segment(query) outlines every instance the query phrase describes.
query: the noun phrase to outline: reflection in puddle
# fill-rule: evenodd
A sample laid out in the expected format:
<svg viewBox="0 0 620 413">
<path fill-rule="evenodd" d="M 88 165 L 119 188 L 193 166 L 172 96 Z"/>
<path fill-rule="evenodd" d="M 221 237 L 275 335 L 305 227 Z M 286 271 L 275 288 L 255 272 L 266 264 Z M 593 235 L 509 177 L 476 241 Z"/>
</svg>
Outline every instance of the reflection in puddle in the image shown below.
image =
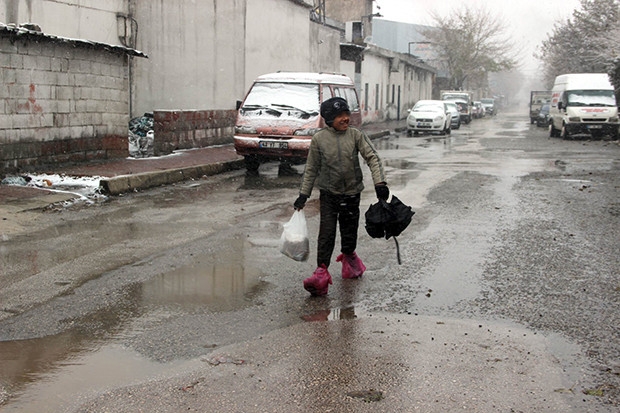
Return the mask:
<svg viewBox="0 0 620 413">
<path fill-rule="evenodd" d="M 385 167 L 391 167 L 397 169 L 403 169 L 405 170 L 410 169 L 414 169 L 416 165 L 416 162 L 414 162 L 408 159 L 401 158 L 399 159 L 387 159 L 383 161 Z"/>
<path fill-rule="evenodd" d="M 399 149 L 400 145 L 398 140 L 396 140 L 389 138 L 380 138 L 382 139 L 377 139 L 373 141 L 373 144 L 377 150 L 388 150 Z"/>
<path fill-rule="evenodd" d="M 51 360 L 54 350 L 64 354 L 65 350 L 61 343 L 62 339 L 46 340 L 47 344 L 59 345 L 48 350 L 49 354 L 45 358 L 32 360 L 32 372 L 24 375 L 24 384 L 28 385 L 25 391 L 20 391 L 14 387 L 5 386 L 3 373 L 2 392 L 10 392 L 12 400 L 4 399 L 0 392 L 0 412 L 48 412 L 71 411 L 70 407 L 80 402 L 81 396 L 90 393 L 95 389 L 113 388 L 120 383 L 129 383 L 139 381 L 162 374 L 183 370 L 186 361 L 163 364 L 149 360 L 130 350 L 118 345 L 108 344 L 94 352 L 85 352 L 65 355 L 59 360 Z M 40 370 L 45 366 L 37 366 L 40 362 L 44 365 L 54 362 L 54 367 L 41 374 Z M 43 343 L 34 343 L 38 340 L 28 340 L 32 343 L 24 343 L 28 349 L 39 347 Z M 3 359 L 3 371 L 6 364 Z"/>
<path fill-rule="evenodd" d="M 80 340 L 75 338 L 73 333 L 64 333 L 58 335 L 37 339 L 4 342 L 0 342 L 0 364 L 2 368 L 0 371 L 0 383 L 5 391 L 15 391 L 25 384 L 34 381 L 33 373 L 50 370 L 54 362 L 61 360 L 66 360 L 69 351 L 78 349 Z M 0 390 L 0 405 L 2 404 L 3 398 L 2 392 Z"/>
<path fill-rule="evenodd" d="M 258 284 L 260 273 L 255 267 L 245 265 L 243 250 L 244 239 L 230 240 L 230 245 L 223 246 L 217 253 L 198 257 L 191 263 L 167 273 L 155 277 L 142 286 L 140 299 L 142 304 L 146 306 L 158 305 L 163 306 L 201 306 L 206 305 L 216 310 L 229 310 L 233 307 L 243 303 L 246 295 Z"/>
<path fill-rule="evenodd" d="M 252 296 L 259 292 L 261 272 L 253 264 L 258 259 L 247 252 L 253 248 L 246 248 L 247 238 L 240 237 L 233 239 L 219 240 L 216 246 L 203 254 L 193 257 L 190 263 L 159 275 L 142 284 L 126 286 L 113 306 L 106 307 L 77 319 L 71 319 L 71 328 L 60 334 L 28 340 L 0 342 L 0 411 L 61 411 L 61 407 L 75 401 L 75 395 L 87 392 L 94 388 L 103 388 L 145 378 L 155 373 L 168 370 L 184 362 L 160 364 L 116 345 L 119 339 L 140 335 L 139 324 L 131 320 L 147 320 L 163 308 L 168 316 L 172 312 L 203 311 L 229 311 L 250 305 Z"/>
<path fill-rule="evenodd" d="M 315 321 L 346 320 L 356 319 L 355 308 L 353 307 L 346 307 L 348 308 L 325 309 L 312 314 L 307 315 L 300 317 L 305 321 L 311 322 Z"/>
</svg>

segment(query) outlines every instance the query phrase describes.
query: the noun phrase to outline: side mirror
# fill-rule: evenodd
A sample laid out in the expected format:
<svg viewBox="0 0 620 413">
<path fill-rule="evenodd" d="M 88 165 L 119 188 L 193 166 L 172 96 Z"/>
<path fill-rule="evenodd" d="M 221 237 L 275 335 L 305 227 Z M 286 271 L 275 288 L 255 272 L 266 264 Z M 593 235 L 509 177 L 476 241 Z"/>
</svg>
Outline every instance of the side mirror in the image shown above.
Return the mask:
<svg viewBox="0 0 620 413">
<path fill-rule="evenodd" d="M 563 104 L 560 100 L 558 103 L 558 110 L 562 110 L 563 108 Z"/>
<path fill-rule="evenodd" d="M 236 102 L 236 110 L 239 110 L 242 104 L 242 101 L 238 100 Z"/>
</svg>

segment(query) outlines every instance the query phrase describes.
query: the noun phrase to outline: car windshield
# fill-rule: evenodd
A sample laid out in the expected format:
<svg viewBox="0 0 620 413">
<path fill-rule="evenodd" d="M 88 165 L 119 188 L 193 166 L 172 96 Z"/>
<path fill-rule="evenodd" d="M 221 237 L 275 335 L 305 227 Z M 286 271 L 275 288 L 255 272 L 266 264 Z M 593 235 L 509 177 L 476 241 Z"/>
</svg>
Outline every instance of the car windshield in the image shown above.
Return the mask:
<svg viewBox="0 0 620 413">
<path fill-rule="evenodd" d="M 319 115 L 319 85 L 315 84 L 275 83 L 257 83 L 254 85 L 246 98 L 241 110 L 243 114 L 253 115 L 284 116 L 304 117 L 309 115 L 314 116 Z"/>
<path fill-rule="evenodd" d="M 467 100 L 467 95 L 465 94 L 444 94 L 443 97 L 444 100 Z"/>
<path fill-rule="evenodd" d="M 420 105 L 416 105 L 413 109 L 414 112 L 430 112 L 428 111 L 437 112 L 442 112 L 444 108 L 436 104 L 422 104 Z"/>
<path fill-rule="evenodd" d="M 575 90 L 567 92 L 568 98 L 568 106 L 608 106 L 612 107 L 616 106 L 614 94 L 612 90 Z"/>
</svg>

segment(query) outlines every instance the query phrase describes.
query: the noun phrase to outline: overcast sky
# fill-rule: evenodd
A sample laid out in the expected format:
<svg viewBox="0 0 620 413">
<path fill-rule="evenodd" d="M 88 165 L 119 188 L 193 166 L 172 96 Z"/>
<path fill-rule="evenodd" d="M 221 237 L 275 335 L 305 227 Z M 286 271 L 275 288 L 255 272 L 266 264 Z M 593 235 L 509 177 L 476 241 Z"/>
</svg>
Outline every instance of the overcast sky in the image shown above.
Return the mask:
<svg viewBox="0 0 620 413">
<path fill-rule="evenodd" d="M 475 9 L 483 7 L 507 23 L 507 34 L 514 38 L 515 43 L 522 45 L 524 64 L 521 70 L 528 75 L 532 75 L 540 64 L 532 55 L 537 47 L 545 40 L 552 31 L 555 22 L 559 21 L 563 22 L 572 16 L 573 11 L 580 8 L 581 0 L 466 0 L 469 7 Z M 383 15 L 383 19 L 408 23 L 434 25 L 428 12 L 434 11 L 443 16 L 449 15 L 452 10 L 461 8 L 463 0 L 375 0 L 375 10 Z"/>
</svg>

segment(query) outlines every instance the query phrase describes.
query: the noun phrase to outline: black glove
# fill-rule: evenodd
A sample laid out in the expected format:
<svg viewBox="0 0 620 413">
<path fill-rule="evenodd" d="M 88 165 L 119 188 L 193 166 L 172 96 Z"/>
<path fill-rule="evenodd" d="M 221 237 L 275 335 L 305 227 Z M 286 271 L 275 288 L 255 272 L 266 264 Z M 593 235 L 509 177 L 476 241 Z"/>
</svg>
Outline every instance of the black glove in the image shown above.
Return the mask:
<svg viewBox="0 0 620 413">
<path fill-rule="evenodd" d="M 298 198 L 295 201 L 293 205 L 296 210 L 300 210 L 303 209 L 308 198 L 308 196 L 303 194 L 300 194 Z"/>
<path fill-rule="evenodd" d="M 385 183 L 382 183 L 375 185 L 375 189 L 377 198 L 381 200 L 387 200 L 389 197 L 390 192 L 386 184 Z"/>
</svg>

